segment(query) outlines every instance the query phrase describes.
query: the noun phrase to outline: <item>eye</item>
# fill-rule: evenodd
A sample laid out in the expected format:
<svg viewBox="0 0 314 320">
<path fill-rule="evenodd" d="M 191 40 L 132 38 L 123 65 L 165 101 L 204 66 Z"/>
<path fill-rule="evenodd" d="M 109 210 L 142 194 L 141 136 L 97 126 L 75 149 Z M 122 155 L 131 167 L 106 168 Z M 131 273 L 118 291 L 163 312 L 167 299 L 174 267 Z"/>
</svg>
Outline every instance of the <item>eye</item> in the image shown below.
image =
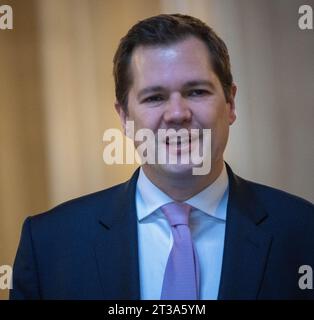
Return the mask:
<svg viewBox="0 0 314 320">
<path fill-rule="evenodd" d="M 154 96 L 150 96 L 146 98 L 141 102 L 143 103 L 149 103 L 160 102 L 164 100 L 164 97 L 161 95 L 152 95 Z"/>
<path fill-rule="evenodd" d="M 202 89 L 195 89 L 190 91 L 189 90 L 188 96 L 193 97 L 201 97 L 209 94 L 210 93 L 206 90 Z"/>
</svg>

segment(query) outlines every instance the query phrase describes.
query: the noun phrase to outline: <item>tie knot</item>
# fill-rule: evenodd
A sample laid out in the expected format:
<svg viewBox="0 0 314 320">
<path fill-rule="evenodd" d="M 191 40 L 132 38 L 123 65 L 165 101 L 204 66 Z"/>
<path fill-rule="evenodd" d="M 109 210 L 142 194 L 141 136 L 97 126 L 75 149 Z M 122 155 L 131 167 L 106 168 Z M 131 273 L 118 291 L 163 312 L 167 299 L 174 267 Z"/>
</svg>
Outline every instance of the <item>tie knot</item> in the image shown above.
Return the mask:
<svg viewBox="0 0 314 320">
<path fill-rule="evenodd" d="M 191 206 L 185 203 L 173 202 L 171 202 L 161 207 L 162 212 L 164 213 L 168 221 L 171 226 L 182 225 L 188 225 L 189 223 L 189 217 L 191 210 Z"/>
</svg>

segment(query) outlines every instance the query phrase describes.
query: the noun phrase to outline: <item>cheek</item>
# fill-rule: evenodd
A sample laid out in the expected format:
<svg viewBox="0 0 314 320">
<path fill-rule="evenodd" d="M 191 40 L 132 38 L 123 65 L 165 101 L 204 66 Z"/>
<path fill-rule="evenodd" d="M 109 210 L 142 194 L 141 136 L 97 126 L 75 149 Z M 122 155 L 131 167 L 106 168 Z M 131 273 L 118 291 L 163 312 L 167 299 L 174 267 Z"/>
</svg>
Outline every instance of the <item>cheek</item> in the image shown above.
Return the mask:
<svg viewBox="0 0 314 320">
<path fill-rule="evenodd" d="M 227 118 L 227 108 L 226 104 L 223 100 L 220 95 L 213 95 L 206 100 L 196 104 L 192 104 L 193 112 L 194 116 L 199 123 L 205 128 L 213 128 L 217 125 L 223 123 Z"/>
<path fill-rule="evenodd" d="M 216 122 L 212 129 L 212 149 L 214 154 L 219 155 L 224 151 L 228 139 L 229 133 L 229 127 L 228 118 L 225 116 L 220 116 Z"/>
<path fill-rule="evenodd" d="M 200 108 L 197 110 L 195 110 L 194 115 L 198 123 L 199 122 L 203 128 L 209 128 L 213 129 L 217 126 L 220 126 L 223 121 L 224 117 L 223 111 L 218 109 L 220 108 L 216 108 L 212 106 L 206 106 L 206 108 Z"/>
<path fill-rule="evenodd" d="M 129 115 L 129 120 L 135 121 L 134 122 L 135 130 L 144 129 L 150 129 L 155 132 L 158 129 L 159 121 L 158 122 L 159 117 L 158 113 L 157 113 L 152 110 L 150 110 L 146 109 L 146 110 L 138 108 L 135 112 L 130 112 Z"/>
<path fill-rule="evenodd" d="M 210 128 L 212 136 L 212 151 L 216 154 L 220 154 L 224 150 L 226 142 L 228 138 L 229 130 L 229 122 L 226 103 L 220 103 L 208 105 L 206 109 L 203 109 L 203 112 L 199 114 L 199 121 L 203 128 Z"/>
<path fill-rule="evenodd" d="M 229 127 L 229 123 L 228 116 L 226 112 L 221 112 L 217 114 L 216 115 L 214 122 L 213 120 L 212 132 L 215 138 L 221 140 L 221 139 L 224 140 L 227 135 L 228 137 Z"/>
</svg>

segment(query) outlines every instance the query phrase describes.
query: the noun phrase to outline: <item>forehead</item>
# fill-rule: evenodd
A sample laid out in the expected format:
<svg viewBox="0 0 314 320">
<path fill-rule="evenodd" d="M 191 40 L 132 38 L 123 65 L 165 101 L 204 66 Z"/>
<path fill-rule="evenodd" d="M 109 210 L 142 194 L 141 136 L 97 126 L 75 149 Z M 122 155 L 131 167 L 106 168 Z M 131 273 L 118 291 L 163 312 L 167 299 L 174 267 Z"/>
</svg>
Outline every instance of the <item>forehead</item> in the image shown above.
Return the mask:
<svg viewBox="0 0 314 320">
<path fill-rule="evenodd" d="M 131 59 L 130 68 L 133 86 L 154 85 L 169 84 L 169 82 L 191 81 L 197 78 L 202 78 L 207 79 L 212 78 L 214 74 L 210 60 L 210 55 L 206 44 L 202 41 L 195 37 L 191 37 L 169 45 L 151 46 L 140 46 L 135 49 Z"/>
</svg>

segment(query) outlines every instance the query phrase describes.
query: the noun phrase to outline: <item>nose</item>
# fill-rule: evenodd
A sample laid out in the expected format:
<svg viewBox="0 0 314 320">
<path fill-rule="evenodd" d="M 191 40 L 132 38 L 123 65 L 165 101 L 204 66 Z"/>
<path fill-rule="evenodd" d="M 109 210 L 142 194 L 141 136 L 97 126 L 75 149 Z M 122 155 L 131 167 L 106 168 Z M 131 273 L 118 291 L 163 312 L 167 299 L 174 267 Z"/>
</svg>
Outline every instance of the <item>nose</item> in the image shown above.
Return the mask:
<svg viewBox="0 0 314 320">
<path fill-rule="evenodd" d="M 182 95 L 178 93 L 174 93 L 169 99 L 166 106 L 163 117 L 165 122 L 168 124 L 172 124 L 181 125 L 186 122 L 190 122 L 192 117 L 192 113 L 189 107 L 187 102 Z"/>
</svg>

